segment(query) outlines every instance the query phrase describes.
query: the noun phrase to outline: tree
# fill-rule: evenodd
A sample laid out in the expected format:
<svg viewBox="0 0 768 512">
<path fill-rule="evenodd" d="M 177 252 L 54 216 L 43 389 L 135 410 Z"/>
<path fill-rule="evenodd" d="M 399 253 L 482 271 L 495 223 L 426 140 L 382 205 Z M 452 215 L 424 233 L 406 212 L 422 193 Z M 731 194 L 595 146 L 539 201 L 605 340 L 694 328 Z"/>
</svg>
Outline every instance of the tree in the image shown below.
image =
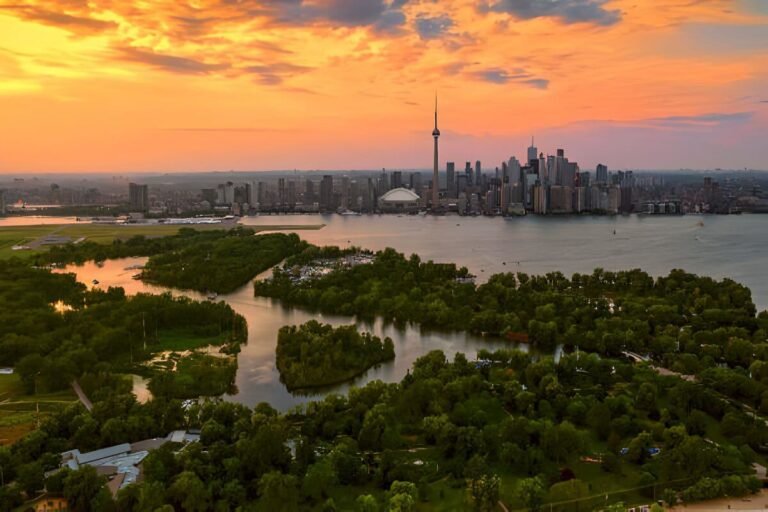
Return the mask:
<svg viewBox="0 0 768 512">
<path fill-rule="evenodd" d="M 391 486 L 389 492 L 389 506 L 388 510 L 391 512 L 409 512 L 413 511 L 418 497 L 418 492 L 416 486 L 412 482 L 400 481 L 394 481 Z"/>
<path fill-rule="evenodd" d="M 337 483 L 337 476 L 330 461 L 326 458 L 309 466 L 303 481 L 302 488 L 305 495 L 318 502 L 322 499 L 327 497 L 326 490 Z"/>
<path fill-rule="evenodd" d="M 474 497 L 477 492 L 476 488 L 481 478 L 486 475 L 486 471 L 487 463 L 484 457 L 478 454 L 469 459 L 464 468 L 464 476 L 468 481 L 470 492 Z"/>
<path fill-rule="evenodd" d="M 96 469 L 90 466 L 84 466 L 70 473 L 64 478 L 63 493 L 68 502 L 70 510 L 74 512 L 90 512 L 92 509 L 91 504 L 105 482 L 104 478 L 98 475 Z"/>
<path fill-rule="evenodd" d="M 646 432 L 642 432 L 631 441 L 628 447 L 627 454 L 627 459 L 637 464 L 643 463 L 646 459 L 650 457 L 649 450 L 652 446 L 653 439 L 650 433 Z"/>
<path fill-rule="evenodd" d="M 481 512 L 490 512 L 498 509 L 499 492 L 501 481 L 499 477 L 495 475 L 483 475 L 472 487 L 472 496 L 474 500 L 475 509 Z"/>
<path fill-rule="evenodd" d="M 261 496 L 260 504 L 264 510 L 268 511 L 279 510 L 289 512 L 298 512 L 298 483 L 296 477 L 284 474 L 278 471 L 272 471 L 263 475 L 259 481 L 259 492 Z"/>
<path fill-rule="evenodd" d="M 569 422 L 566 421 L 557 425 L 550 425 L 544 432 L 542 436 L 541 444 L 548 456 L 560 462 L 566 459 L 571 455 L 581 450 L 583 443 L 581 433 Z"/>
<path fill-rule="evenodd" d="M 16 481 L 21 488 L 31 499 L 39 490 L 43 489 L 44 481 L 43 466 L 38 462 L 35 462 L 23 465 L 18 468 Z"/>
<path fill-rule="evenodd" d="M 168 495 L 177 502 L 185 512 L 204 512 L 209 509 L 211 496 L 209 491 L 205 485 L 195 473 L 191 471 L 184 471 L 178 475 L 171 486 L 168 490 Z"/>
<path fill-rule="evenodd" d="M 357 498 L 356 503 L 358 512 L 379 512 L 379 506 L 377 501 L 375 497 L 369 494 L 370 495 L 362 495 Z"/>
<path fill-rule="evenodd" d="M 518 489 L 518 493 L 523 504 L 532 512 L 538 512 L 541 508 L 544 498 L 546 492 L 542 481 L 539 477 L 534 477 L 521 480 Z"/>
</svg>

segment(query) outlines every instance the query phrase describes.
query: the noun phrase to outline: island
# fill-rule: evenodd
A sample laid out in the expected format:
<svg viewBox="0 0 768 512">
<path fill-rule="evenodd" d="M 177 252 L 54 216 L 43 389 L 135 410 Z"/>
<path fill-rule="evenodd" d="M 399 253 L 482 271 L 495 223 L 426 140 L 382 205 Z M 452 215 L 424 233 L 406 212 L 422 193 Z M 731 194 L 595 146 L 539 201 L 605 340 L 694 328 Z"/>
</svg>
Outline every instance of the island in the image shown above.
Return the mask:
<svg viewBox="0 0 768 512">
<path fill-rule="evenodd" d="M 335 327 L 312 320 L 299 326 L 284 326 L 279 331 L 276 352 L 276 364 L 283 382 L 289 390 L 313 388 L 331 385 L 347 381 L 361 374 L 375 365 L 394 359 L 395 353 L 392 340 L 388 337 L 383 340 L 368 333 L 360 333 L 354 325 Z"/>
<path fill-rule="evenodd" d="M 52 247 L 47 253 L 39 253 L 34 260 L 39 265 L 60 265 L 129 257 L 149 256 L 148 260 L 140 276 L 142 280 L 160 285 L 203 292 L 227 293 L 235 290 L 262 272 L 279 263 L 286 258 L 300 253 L 309 247 L 309 243 L 303 241 L 295 234 L 274 233 L 258 234 L 252 229 L 238 227 L 226 230 L 198 230 L 190 228 L 181 228 L 178 233 L 170 236 L 152 238 L 140 235 L 125 240 L 115 239 L 109 245 L 89 241 Z"/>
<path fill-rule="evenodd" d="M 727 496 L 734 500 L 762 489 L 768 455 L 768 312 L 758 313 L 748 288 L 730 279 L 714 279 L 677 270 L 656 277 L 636 269 L 565 275 L 496 274 L 480 285 L 462 267 L 410 258 L 391 249 L 374 253 L 354 248 L 309 248 L 287 257 L 270 280 L 256 282 L 255 292 L 307 310 L 372 317 L 456 331 L 485 333 L 496 342 L 475 354 L 429 352 L 418 358 L 400 382 L 375 381 L 280 411 L 265 402 L 249 407 L 230 397 L 183 401 L 187 397 L 227 393 L 232 385 L 234 354 L 246 337 L 246 322 L 225 304 L 147 295 L 126 296 L 121 289 L 87 290 L 72 277 L 16 259 L 0 262 L 0 365 L 13 373 L 0 373 L 0 439 L 12 439 L 13 446 L 0 448 L 4 484 L 0 490 L 0 510 L 13 510 L 49 491 L 63 497 L 73 510 L 237 510 L 398 510 L 529 510 L 622 511 L 662 500 L 666 506 Z M 315 322 L 280 329 L 276 357 L 283 380 L 291 390 L 343 381 L 394 355 L 392 343 L 350 326 L 334 327 Z M 111 463 L 70 465 L 74 453 L 124 453 L 140 478 L 128 486 L 119 480 Z M 153 399 L 139 404 L 123 377 L 144 367 L 149 372 Z M 93 403 L 76 404 L 71 384 L 77 382 Z M 160 239 L 147 244 L 178 243 Z"/>
</svg>

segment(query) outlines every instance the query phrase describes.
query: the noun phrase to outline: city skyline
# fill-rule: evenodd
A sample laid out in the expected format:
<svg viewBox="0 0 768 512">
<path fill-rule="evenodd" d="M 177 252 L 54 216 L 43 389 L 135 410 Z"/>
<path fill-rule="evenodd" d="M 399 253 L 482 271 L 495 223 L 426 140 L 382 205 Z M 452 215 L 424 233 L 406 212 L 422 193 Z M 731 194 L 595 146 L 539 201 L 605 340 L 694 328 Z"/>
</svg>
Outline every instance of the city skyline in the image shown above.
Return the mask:
<svg viewBox="0 0 768 512">
<path fill-rule="evenodd" d="M 424 131 L 432 124 L 428 109 L 436 89 L 441 97 L 441 163 L 477 158 L 495 165 L 514 155 L 520 158 L 533 132 L 540 148 L 564 148 L 586 169 L 605 161 L 614 169 L 765 169 L 768 149 L 761 141 L 768 128 L 768 100 L 763 89 L 768 77 L 768 5 L 758 0 L 663 0 L 639 5 L 631 0 L 559 0 L 547 3 L 509 0 L 427 2 L 395 0 L 256 2 L 204 2 L 191 5 L 92 2 L 85 4 L 29 0 L 0 6 L 0 138 L 0 173 L 89 172 L 113 173 L 222 170 L 432 168 Z"/>
</svg>

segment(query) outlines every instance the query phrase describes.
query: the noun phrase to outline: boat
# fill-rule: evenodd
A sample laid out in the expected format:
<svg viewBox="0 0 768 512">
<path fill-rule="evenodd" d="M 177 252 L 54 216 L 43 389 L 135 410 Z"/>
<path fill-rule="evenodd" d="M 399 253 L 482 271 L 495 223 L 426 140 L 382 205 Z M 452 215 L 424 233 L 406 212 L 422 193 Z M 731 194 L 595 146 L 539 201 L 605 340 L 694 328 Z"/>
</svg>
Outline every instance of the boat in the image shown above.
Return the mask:
<svg viewBox="0 0 768 512">
<path fill-rule="evenodd" d="M 99 281 L 95 279 L 92 282 L 92 283 L 94 286 L 99 284 Z"/>
<path fill-rule="evenodd" d="M 218 294 L 214 292 L 212 292 L 208 294 L 207 297 L 208 300 L 215 300 L 218 296 Z"/>
</svg>

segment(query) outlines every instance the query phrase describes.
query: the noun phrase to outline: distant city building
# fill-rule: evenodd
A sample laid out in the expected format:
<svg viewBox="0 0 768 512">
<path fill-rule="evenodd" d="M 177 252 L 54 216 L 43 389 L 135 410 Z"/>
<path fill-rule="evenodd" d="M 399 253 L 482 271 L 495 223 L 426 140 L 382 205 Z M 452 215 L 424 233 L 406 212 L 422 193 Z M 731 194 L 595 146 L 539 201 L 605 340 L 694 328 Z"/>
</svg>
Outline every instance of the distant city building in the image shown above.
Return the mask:
<svg viewBox="0 0 768 512">
<path fill-rule="evenodd" d="M 467 181 L 467 186 L 473 186 L 474 182 L 473 183 L 472 168 L 471 162 L 466 162 L 465 167 L 465 173 Z"/>
<path fill-rule="evenodd" d="M 0 189 L 0 215 L 5 215 L 6 213 L 6 207 L 5 190 Z"/>
<path fill-rule="evenodd" d="M 280 207 L 285 206 L 286 202 L 286 182 L 285 178 L 278 178 L 278 203 Z"/>
<path fill-rule="evenodd" d="M 422 189 L 422 176 L 420 172 L 410 173 L 409 182 L 410 188 L 419 195 L 421 195 Z"/>
<path fill-rule="evenodd" d="M 286 206 L 291 209 L 295 208 L 297 201 L 296 183 L 293 179 L 287 182 L 286 202 Z"/>
<path fill-rule="evenodd" d="M 345 210 L 349 208 L 350 198 L 350 181 L 348 176 L 343 176 L 341 180 L 340 201 L 340 208 Z"/>
<path fill-rule="evenodd" d="M 457 197 L 456 191 L 455 168 L 455 162 L 447 162 L 446 169 L 446 182 L 447 198 L 453 198 Z"/>
<path fill-rule="evenodd" d="M 431 205 L 432 209 L 437 209 L 439 206 L 439 178 L 438 167 L 439 163 L 438 148 L 438 141 L 440 133 L 438 126 L 437 95 L 435 99 L 434 128 L 432 135 L 434 139 L 434 152 L 433 169 L 432 186 Z"/>
<path fill-rule="evenodd" d="M 529 166 L 531 162 L 538 160 L 538 150 L 534 143 L 534 139 L 532 136 L 531 145 L 527 151 L 527 163 Z"/>
<path fill-rule="evenodd" d="M 602 164 L 598 164 L 596 168 L 596 183 L 608 184 L 608 167 Z"/>
<path fill-rule="evenodd" d="M 145 212 L 149 210 L 149 204 L 148 185 L 142 185 L 133 183 L 129 183 L 129 205 L 132 211 Z"/>
<path fill-rule="evenodd" d="M 419 211 L 420 207 L 420 198 L 414 191 L 404 188 L 397 188 L 389 191 L 379 198 L 379 210 L 385 213 L 413 213 Z"/>
<path fill-rule="evenodd" d="M 394 171 L 391 175 L 391 184 L 390 189 L 402 188 L 403 184 L 402 175 L 402 171 Z"/>
<path fill-rule="evenodd" d="M 315 191 L 314 182 L 310 179 L 306 179 L 305 184 L 305 189 L 304 193 L 303 202 L 306 205 L 311 205 L 316 201 L 315 196 Z"/>
<path fill-rule="evenodd" d="M 330 211 L 334 210 L 333 185 L 333 179 L 332 175 L 324 175 L 320 184 L 320 198 L 319 205 L 321 211 Z"/>
</svg>

